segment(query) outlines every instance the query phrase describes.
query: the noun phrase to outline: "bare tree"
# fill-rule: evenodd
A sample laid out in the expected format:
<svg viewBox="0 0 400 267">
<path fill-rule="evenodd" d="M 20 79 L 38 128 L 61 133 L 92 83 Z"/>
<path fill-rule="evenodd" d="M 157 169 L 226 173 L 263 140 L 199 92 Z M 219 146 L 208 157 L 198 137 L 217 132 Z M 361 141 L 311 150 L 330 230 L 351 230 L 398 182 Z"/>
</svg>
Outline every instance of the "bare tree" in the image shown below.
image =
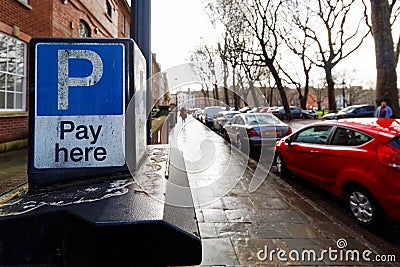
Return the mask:
<svg viewBox="0 0 400 267">
<path fill-rule="evenodd" d="M 261 100 L 263 99 L 263 95 L 259 93 L 258 92 L 255 87 L 255 82 L 260 80 L 261 76 L 265 75 L 266 69 L 265 71 L 265 67 L 261 67 L 257 65 L 252 64 L 253 60 L 253 55 L 243 53 L 242 55 L 240 67 L 246 78 L 248 85 L 249 90 L 253 99 L 253 102 L 256 107 L 260 107 L 261 105 L 265 105 L 265 101 Z"/>
<path fill-rule="evenodd" d="M 282 68 L 282 72 L 286 75 L 289 80 L 295 87 L 298 93 L 298 99 L 299 99 L 301 108 L 306 109 L 310 84 L 310 74 L 313 64 L 307 53 L 313 43 L 308 36 L 306 32 L 310 23 L 310 10 L 307 4 L 306 8 L 300 8 L 298 2 L 287 1 L 286 4 L 288 11 L 283 14 L 284 15 L 283 19 L 286 23 L 286 26 L 281 28 L 280 34 L 287 46 L 300 60 L 302 68 L 302 74 L 304 75 L 304 79 L 298 78 L 296 79 Z M 304 80 L 304 86 L 302 87 L 300 80 Z"/>
<path fill-rule="evenodd" d="M 203 81 L 201 85 L 201 91 L 205 99 L 206 105 L 210 105 L 209 84 L 217 84 L 215 72 L 215 67 L 213 57 L 211 51 L 213 50 L 205 45 L 200 47 L 198 47 L 195 51 L 194 50 L 190 56 L 191 63 L 193 61 L 192 68 L 195 74 L 196 73 L 197 77 Z M 215 101 L 215 91 L 213 85 L 213 98 Z M 206 64 L 197 64 L 197 62 L 203 63 L 206 62 Z"/>
<path fill-rule="evenodd" d="M 226 105 L 230 105 L 229 101 L 228 82 L 229 72 L 229 68 L 228 63 L 235 59 L 232 56 L 232 32 L 234 28 L 233 24 L 236 23 L 235 12 L 236 7 L 232 0 L 210 0 L 206 7 L 206 11 L 211 21 L 212 25 L 216 28 L 222 28 L 223 35 L 221 40 L 217 43 L 219 56 L 222 62 L 223 74 L 223 81 L 224 101 Z M 234 91 L 235 106 L 238 106 L 238 98 Z M 237 27 L 235 31 L 240 30 L 240 27 Z"/>
<path fill-rule="evenodd" d="M 281 41 L 277 30 L 279 23 L 279 14 L 283 1 L 283 0 L 278 1 L 274 0 L 247 0 L 242 3 L 241 13 L 248 27 L 256 41 L 257 45 L 256 49 L 250 49 L 245 52 L 252 54 L 256 57 L 255 64 L 260 64 L 267 67 L 275 81 L 286 114 L 291 114 L 287 98 L 278 69 L 276 61 L 279 46 Z"/>
<path fill-rule="evenodd" d="M 221 44 L 219 41 L 218 46 L 218 52 L 222 62 L 223 74 L 223 87 L 224 97 L 224 101 L 227 106 L 230 106 L 229 98 L 228 83 L 228 78 L 229 74 L 227 58 L 227 49 L 228 51 L 227 45 L 226 38 L 227 40 L 226 34 L 226 32 L 224 36 L 224 41 L 222 45 Z"/>
<path fill-rule="evenodd" d="M 325 75 L 328 88 L 329 111 L 337 111 L 334 91 L 335 85 L 332 70 L 341 61 L 347 57 L 359 48 L 369 33 L 369 30 L 366 26 L 363 30 L 365 13 L 359 12 L 359 8 L 356 4 L 357 0 L 318 0 L 318 6 L 316 10 L 311 10 L 318 19 L 319 23 L 312 27 L 308 25 L 302 26 L 307 38 L 311 38 L 316 43 L 316 56 L 310 57 L 310 60 L 317 66 L 323 68 Z M 354 20 L 358 17 L 358 22 L 354 25 Z"/>
<path fill-rule="evenodd" d="M 399 5 L 396 5 L 397 1 L 395 0 L 390 1 L 386 0 L 370 0 L 371 8 L 371 26 L 367 19 L 367 23 L 371 27 L 375 45 L 376 67 L 377 71 L 376 90 L 376 101 L 386 99 L 388 103 L 393 109 L 394 113 L 394 117 L 400 117 L 399 98 L 397 84 L 397 79 L 396 68 L 399 60 L 400 48 L 400 37 L 399 35 L 397 45 L 394 44 L 392 33 L 392 27 L 398 17 L 400 9 Z M 367 7 L 365 1 L 363 1 L 365 9 Z"/>
</svg>

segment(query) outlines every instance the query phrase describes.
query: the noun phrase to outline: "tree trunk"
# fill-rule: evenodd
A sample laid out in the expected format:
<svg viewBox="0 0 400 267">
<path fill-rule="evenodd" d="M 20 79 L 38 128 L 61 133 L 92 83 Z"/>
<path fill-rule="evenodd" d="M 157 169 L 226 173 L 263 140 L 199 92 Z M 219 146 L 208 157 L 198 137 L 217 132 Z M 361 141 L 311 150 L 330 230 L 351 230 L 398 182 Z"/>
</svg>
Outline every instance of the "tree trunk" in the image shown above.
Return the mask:
<svg viewBox="0 0 400 267">
<path fill-rule="evenodd" d="M 325 67 L 325 71 L 326 79 L 328 87 L 328 99 L 329 111 L 332 112 L 337 112 L 337 107 L 336 103 L 334 83 L 332 73 L 332 68 L 328 65 L 326 66 Z"/>
<path fill-rule="evenodd" d="M 281 98 L 282 104 L 289 120 L 291 119 L 291 114 L 289 105 L 286 94 L 283 87 L 281 80 L 278 73 L 276 69 L 273 65 L 271 61 L 271 63 L 267 62 L 267 66 L 269 69 L 275 81 Z"/>
<path fill-rule="evenodd" d="M 224 95 L 224 100 L 226 105 L 229 106 L 230 106 L 229 99 L 229 94 L 227 82 L 228 74 L 227 66 L 226 62 L 223 62 L 223 83 L 224 89 L 223 87 Z"/>
<path fill-rule="evenodd" d="M 257 95 L 256 91 L 254 87 L 254 83 L 251 79 L 250 83 L 249 88 L 250 86 L 250 89 L 254 102 L 255 107 L 260 107 L 260 104 L 259 99 Z"/>
<path fill-rule="evenodd" d="M 396 64 L 396 59 L 392 35 L 390 19 L 391 16 L 389 6 L 387 0 L 371 0 L 371 9 L 372 31 L 375 44 L 376 66 L 377 71 L 376 92 L 376 100 L 378 104 L 382 99 L 386 99 L 389 106 L 392 107 L 395 117 L 400 117 L 397 83 Z"/>
<path fill-rule="evenodd" d="M 302 109 L 308 109 L 307 106 L 308 101 L 309 87 L 309 75 L 306 75 L 306 80 L 304 90 L 304 94 L 300 100 L 300 104 Z"/>
<path fill-rule="evenodd" d="M 236 86 L 236 66 L 233 66 L 232 71 L 233 90 L 234 98 L 234 104 L 235 110 L 239 110 L 240 108 L 240 101 Z"/>
<path fill-rule="evenodd" d="M 221 104 L 220 103 L 219 97 L 218 86 L 215 82 L 214 87 L 214 96 L 217 103 L 215 104 L 217 105 Z"/>
</svg>

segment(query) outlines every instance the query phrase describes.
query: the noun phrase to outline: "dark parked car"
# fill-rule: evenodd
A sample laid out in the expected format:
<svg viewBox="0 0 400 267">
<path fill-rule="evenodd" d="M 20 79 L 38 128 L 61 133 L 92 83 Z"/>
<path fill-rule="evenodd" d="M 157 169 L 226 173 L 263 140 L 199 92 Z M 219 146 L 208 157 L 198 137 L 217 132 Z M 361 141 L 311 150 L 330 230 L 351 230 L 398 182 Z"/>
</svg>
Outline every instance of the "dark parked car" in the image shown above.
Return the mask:
<svg viewBox="0 0 400 267">
<path fill-rule="evenodd" d="M 345 108 L 341 110 L 337 113 L 331 113 L 327 114 L 322 117 L 323 120 L 334 120 L 344 118 L 355 118 L 370 117 L 374 117 L 375 110 L 375 106 L 373 105 L 353 105 Z"/>
<path fill-rule="evenodd" d="M 301 113 L 300 117 L 303 118 L 307 119 L 308 118 L 317 119 L 318 117 L 317 113 L 313 110 L 306 110 L 302 109 L 301 112 Z"/>
<path fill-rule="evenodd" d="M 223 127 L 227 124 L 226 123 L 230 122 L 234 116 L 235 115 L 241 113 L 238 111 L 220 111 L 217 115 L 217 116 L 214 120 L 214 130 L 225 137 L 226 135 L 226 134 Z"/>
<path fill-rule="evenodd" d="M 378 118 L 359 118 L 357 119 L 347 119 L 335 121 L 324 121 L 307 126 L 278 141 L 276 147 L 275 161 L 278 172 L 283 173 L 291 172 L 321 186 L 328 191 L 344 199 L 352 217 L 360 224 L 367 227 L 376 225 L 385 217 L 393 221 L 400 222 L 400 120 Z"/>
<path fill-rule="evenodd" d="M 284 109 L 284 107 L 279 107 L 275 109 L 273 109 L 271 110 L 272 114 L 279 118 L 279 119 L 284 120 L 288 119 L 288 115 L 286 113 Z M 290 106 L 291 116 L 292 119 L 299 118 L 303 117 L 302 116 L 302 109 L 299 108 L 294 106 Z"/>
<path fill-rule="evenodd" d="M 214 125 L 214 120 L 219 112 L 222 110 L 222 107 L 218 106 L 211 106 L 205 108 L 202 115 L 202 121 L 206 126 L 211 128 L 212 130 Z"/>
<path fill-rule="evenodd" d="M 196 110 L 193 115 L 194 118 L 200 121 L 201 121 L 201 116 L 203 112 L 203 109 L 198 109 L 200 110 Z"/>
<path fill-rule="evenodd" d="M 269 113 L 242 113 L 234 116 L 231 122 L 227 123 L 224 128 L 228 136 L 229 140 L 236 144 L 239 149 L 246 151 L 249 149 L 260 149 L 263 144 L 274 144 L 279 139 L 291 133 L 292 129 L 273 115 Z"/>
<path fill-rule="evenodd" d="M 245 106 L 247 107 L 242 107 L 244 108 L 239 109 L 239 112 L 244 113 L 250 112 L 253 108 L 251 107 Z"/>
</svg>

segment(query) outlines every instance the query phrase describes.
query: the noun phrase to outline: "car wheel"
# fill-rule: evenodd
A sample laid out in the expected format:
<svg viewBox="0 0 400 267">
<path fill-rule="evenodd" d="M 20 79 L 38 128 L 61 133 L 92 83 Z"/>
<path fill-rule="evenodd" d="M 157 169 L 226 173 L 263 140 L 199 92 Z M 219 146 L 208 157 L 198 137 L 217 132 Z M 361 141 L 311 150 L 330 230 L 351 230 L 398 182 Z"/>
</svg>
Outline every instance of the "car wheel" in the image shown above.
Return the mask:
<svg viewBox="0 0 400 267">
<path fill-rule="evenodd" d="M 349 211 L 352 216 L 356 221 L 356 222 L 365 227 L 371 228 L 377 225 L 381 222 L 383 217 L 383 213 L 381 208 L 378 202 L 371 194 L 368 190 L 360 186 L 354 186 L 347 190 L 346 195 L 346 204 Z"/>
<path fill-rule="evenodd" d="M 229 135 L 226 130 L 222 129 L 221 132 L 222 130 L 222 135 L 225 140 L 230 143 L 230 140 Z"/>
<path fill-rule="evenodd" d="M 288 174 L 288 170 L 286 166 L 285 162 L 281 155 L 282 154 L 277 153 L 275 157 L 275 160 L 276 172 L 281 175 L 285 175 L 284 176 Z"/>
</svg>

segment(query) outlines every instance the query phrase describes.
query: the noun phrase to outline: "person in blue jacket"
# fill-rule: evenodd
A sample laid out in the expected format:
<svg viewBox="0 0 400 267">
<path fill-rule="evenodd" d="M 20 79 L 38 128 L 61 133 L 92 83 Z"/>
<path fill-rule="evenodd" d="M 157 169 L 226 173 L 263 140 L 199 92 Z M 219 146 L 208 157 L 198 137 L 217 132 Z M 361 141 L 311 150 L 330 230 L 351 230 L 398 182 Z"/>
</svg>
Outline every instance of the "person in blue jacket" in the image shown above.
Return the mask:
<svg viewBox="0 0 400 267">
<path fill-rule="evenodd" d="M 388 118 L 392 117 L 393 113 L 392 109 L 387 105 L 386 100 L 382 100 L 381 103 L 381 105 L 377 108 L 375 113 L 375 117 L 380 118 Z"/>
</svg>

